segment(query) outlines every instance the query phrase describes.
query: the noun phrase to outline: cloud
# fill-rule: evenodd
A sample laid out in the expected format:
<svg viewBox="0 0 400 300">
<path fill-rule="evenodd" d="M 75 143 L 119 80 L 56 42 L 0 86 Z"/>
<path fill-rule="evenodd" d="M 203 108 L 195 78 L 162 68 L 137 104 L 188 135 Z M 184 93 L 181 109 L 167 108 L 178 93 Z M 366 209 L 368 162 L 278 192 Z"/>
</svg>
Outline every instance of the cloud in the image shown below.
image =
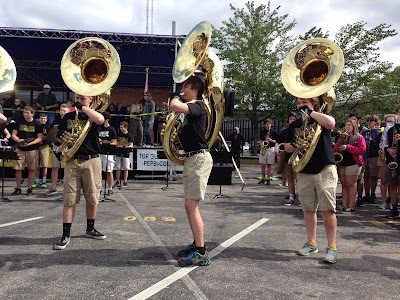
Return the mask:
<svg viewBox="0 0 400 300">
<path fill-rule="evenodd" d="M 72 0 L 68 1 L 62 0 L 45 1 L 39 0 L 18 0 L 8 1 L 2 0 L 1 27 L 19 27 L 65 29 L 146 34 L 146 1 L 118 0 L 111 1 L 99 0 Z M 295 30 L 295 34 L 302 34 L 314 26 L 319 27 L 329 32 L 332 39 L 341 26 L 361 21 L 366 22 L 369 29 L 382 23 L 391 24 L 393 29 L 400 33 L 400 19 L 398 15 L 400 8 L 400 0 L 382 0 L 378 2 L 371 0 L 321 0 L 317 2 L 310 0 L 271 0 L 271 9 L 280 6 L 279 13 L 288 15 L 287 21 L 296 20 L 297 24 Z M 245 8 L 245 1 L 241 0 L 220 1 L 210 0 L 197 1 L 193 0 L 166 0 L 160 1 L 148 0 L 149 4 L 154 3 L 153 11 L 149 10 L 148 33 L 153 29 L 153 34 L 172 35 L 172 21 L 176 21 L 177 34 L 186 34 L 199 22 L 207 20 L 215 27 L 220 27 L 223 21 L 233 16 L 229 4 L 230 3 L 237 8 Z M 400 42 L 398 37 L 394 37 L 379 44 L 381 51 L 381 58 L 400 66 Z M 265 0 L 254 0 L 255 6 L 269 3 Z"/>
</svg>

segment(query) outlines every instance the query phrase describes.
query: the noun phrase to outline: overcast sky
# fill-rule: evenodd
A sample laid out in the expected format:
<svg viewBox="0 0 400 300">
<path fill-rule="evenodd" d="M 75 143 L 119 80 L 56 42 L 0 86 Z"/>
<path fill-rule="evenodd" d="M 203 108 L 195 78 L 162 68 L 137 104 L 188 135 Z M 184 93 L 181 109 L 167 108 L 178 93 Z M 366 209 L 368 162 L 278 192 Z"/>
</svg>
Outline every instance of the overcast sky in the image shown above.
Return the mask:
<svg viewBox="0 0 400 300">
<path fill-rule="evenodd" d="M 167 35 L 172 33 L 172 20 L 176 21 L 177 34 L 187 34 L 198 23 L 207 19 L 212 25 L 218 28 L 222 25 L 221 21 L 232 17 L 232 12 L 229 8 L 229 3 L 238 8 L 244 7 L 246 0 L 113 0 L 109 1 L 101 0 L 0 0 L 0 27 L 17 27 L 65 29 L 146 34 L 146 4 L 149 3 L 148 33 Z M 383 23 L 390 24 L 399 34 L 400 30 L 400 19 L 398 15 L 400 11 L 400 0 L 321 0 L 317 1 L 307 0 L 271 0 L 271 8 L 280 7 L 280 14 L 288 14 L 288 22 L 293 20 L 297 22 L 295 33 L 302 34 L 314 26 L 320 27 L 325 31 L 329 31 L 331 40 L 340 27 L 360 21 L 365 21 L 368 29 Z M 400 66 L 400 36 L 398 35 L 378 44 L 381 50 L 381 59 L 394 63 L 394 66 Z M 255 0 L 255 5 L 268 4 L 266 0 Z"/>
</svg>

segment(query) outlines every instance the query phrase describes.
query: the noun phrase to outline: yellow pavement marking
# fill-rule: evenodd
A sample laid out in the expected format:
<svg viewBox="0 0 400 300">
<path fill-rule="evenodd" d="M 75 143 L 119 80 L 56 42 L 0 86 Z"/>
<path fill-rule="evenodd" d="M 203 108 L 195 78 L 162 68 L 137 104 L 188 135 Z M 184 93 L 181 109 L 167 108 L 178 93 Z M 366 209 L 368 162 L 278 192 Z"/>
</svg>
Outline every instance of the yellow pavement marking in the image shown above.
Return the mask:
<svg viewBox="0 0 400 300">
<path fill-rule="evenodd" d="M 127 216 L 123 218 L 125 221 L 134 221 L 138 219 L 134 216 Z"/>
<path fill-rule="evenodd" d="M 162 217 L 161 219 L 166 222 L 176 222 L 176 218 L 169 216 L 165 217 Z"/>
<path fill-rule="evenodd" d="M 152 216 L 147 216 L 143 218 L 144 220 L 144 221 L 148 222 L 152 222 L 156 221 L 156 217 Z"/>
</svg>

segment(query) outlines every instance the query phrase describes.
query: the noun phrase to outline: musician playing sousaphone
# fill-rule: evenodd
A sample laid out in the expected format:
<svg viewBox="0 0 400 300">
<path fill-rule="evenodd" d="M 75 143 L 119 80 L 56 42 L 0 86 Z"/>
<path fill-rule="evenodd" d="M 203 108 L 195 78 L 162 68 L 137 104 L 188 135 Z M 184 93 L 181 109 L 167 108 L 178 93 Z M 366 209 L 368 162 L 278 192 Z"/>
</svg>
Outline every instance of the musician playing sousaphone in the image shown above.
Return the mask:
<svg viewBox="0 0 400 300">
<path fill-rule="evenodd" d="M 335 211 L 336 207 L 336 191 L 338 178 L 331 141 L 331 131 L 335 126 L 335 119 L 326 113 L 330 111 L 334 104 L 334 94 L 332 88 L 340 76 L 344 66 L 343 54 L 340 48 L 330 40 L 322 38 L 318 38 L 302 42 L 291 50 L 284 62 L 282 68 L 282 82 L 288 92 L 295 96 L 297 107 L 301 114 L 301 118 L 293 122 L 289 127 L 284 147 L 287 152 L 292 153 L 289 161 L 297 175 L 297 186 L 306 225 L 307 241 L 302 248 L 297 251 L 298 255 L 305 256 L 319 252 L 316 241 L 317 209 L 321 212 L 324 224 L 328 242 L 326 254 L 323 260 L 329 263 L 335 263 L 337 258 L 336 239 L 336 232 L 337 224 Z"/>
<path fill-rule="evenodd" d="M 56 136 L 62 143 L 58 148 L 65 162 L 64 175 L 63 206 L 63 231 L 61 239 L 53 245 L 53 250 L 64 250 L 69 243 L 71 227 L 74 218 L 76 205 L 80 202 L 81 187 L 86 201 L 86 215 L 87 223 L 85 237 L 103 241 L 107 236 L 95 229 L 95 220 L 100 196 L 102 167 L 99 155 L 100 151 L 99 132 L 101 125 L 105 122 L 102 113 L 109 104 L 110 89 L 118 78 L 121 66 L 118 54 L 113 46 L 106 41 L 99 38 L 89 37 L 76 41 L 65 52 L 61 62 L 61 74 L 66 85 L 75 92 L 75 111 L 66 114 L 60 122 Z"/>
</svg>

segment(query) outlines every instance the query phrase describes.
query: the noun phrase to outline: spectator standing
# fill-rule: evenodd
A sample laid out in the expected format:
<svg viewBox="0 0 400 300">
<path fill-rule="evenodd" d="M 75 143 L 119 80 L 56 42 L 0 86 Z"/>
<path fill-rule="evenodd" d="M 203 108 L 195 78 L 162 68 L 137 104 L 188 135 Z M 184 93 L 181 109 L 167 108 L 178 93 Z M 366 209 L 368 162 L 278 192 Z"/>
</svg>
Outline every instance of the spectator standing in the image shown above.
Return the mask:
<svg viewBox="0 0 400 300">
<path fill-rule="evenodd" d="M 155 108 L 155 104 L 152 98 L 152 94 L 148 92 L 144 94 L 144 98 L 146 101 L 143 105 L 142 109 L 142 113 L 147 114 L 143 116 L 144 129 L 145 143 L 148 146 L 153 146 L 152 136 L 152 132 L 154 124 L 155 114 L 154 116 Z"/>
<path fill-rule="evenodd" d="M 44 92 L 39 94 L 36 100 L 36 105 L 39 110 L 52 111 L 47 113 L 47 122 L 50 126 L 52 124 L 55 118 L 54 110 L 55 112 L 59 106 L 55 95 L 51 93 L 51 87 L 49 84 L 45 84 L 43 87 Z"/>
</svg>

